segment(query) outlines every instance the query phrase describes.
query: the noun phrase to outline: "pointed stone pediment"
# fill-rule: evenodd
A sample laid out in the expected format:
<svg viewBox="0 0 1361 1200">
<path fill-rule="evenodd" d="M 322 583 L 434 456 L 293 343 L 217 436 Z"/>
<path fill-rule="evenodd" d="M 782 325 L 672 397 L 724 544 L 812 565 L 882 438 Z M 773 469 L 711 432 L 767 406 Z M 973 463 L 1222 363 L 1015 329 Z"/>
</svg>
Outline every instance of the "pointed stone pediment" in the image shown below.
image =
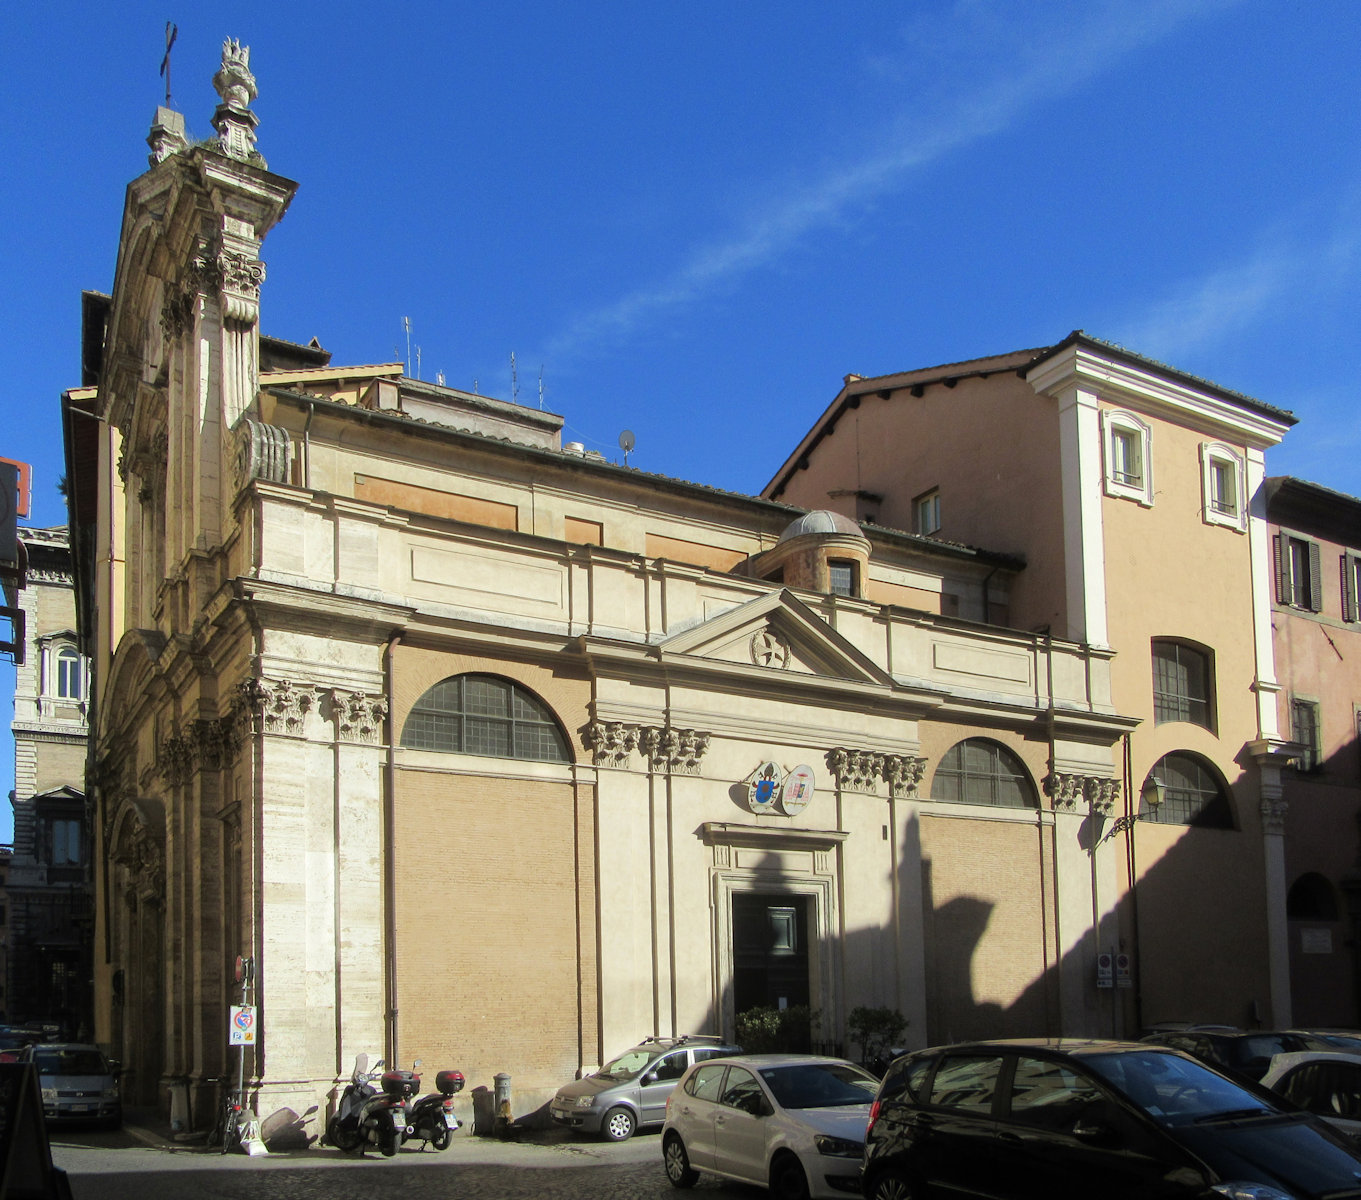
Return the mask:
<svg viewBox="0 0 1361 1200">
<path fill-rule="evenodd" d="M 891 677 L 788 590 L 782 589 L 739 606 L 667 640 L 659 646 L 664 658 L 682 658 L 730 665 L 756 671 L 788 673 L 889 687 L 892 683 Z"/>
</svg>

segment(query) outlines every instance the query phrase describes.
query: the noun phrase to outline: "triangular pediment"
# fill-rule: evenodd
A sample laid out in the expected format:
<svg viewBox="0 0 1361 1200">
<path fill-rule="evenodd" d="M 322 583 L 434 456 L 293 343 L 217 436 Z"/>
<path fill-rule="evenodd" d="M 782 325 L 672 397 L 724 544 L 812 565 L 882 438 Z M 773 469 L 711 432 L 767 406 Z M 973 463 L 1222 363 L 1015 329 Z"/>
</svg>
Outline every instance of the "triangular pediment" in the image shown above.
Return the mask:
<svg viewBox="0 0 1361 1200">
<path fill-rule="evenodd" d="M 891 677 L 816 613 L 785 588 L 736 607 L 664 641 L 660 647 L 663 657 L 704 661 L 752 670 L 794 674 L 887 687 L 892 685 Z"/>
</svg>

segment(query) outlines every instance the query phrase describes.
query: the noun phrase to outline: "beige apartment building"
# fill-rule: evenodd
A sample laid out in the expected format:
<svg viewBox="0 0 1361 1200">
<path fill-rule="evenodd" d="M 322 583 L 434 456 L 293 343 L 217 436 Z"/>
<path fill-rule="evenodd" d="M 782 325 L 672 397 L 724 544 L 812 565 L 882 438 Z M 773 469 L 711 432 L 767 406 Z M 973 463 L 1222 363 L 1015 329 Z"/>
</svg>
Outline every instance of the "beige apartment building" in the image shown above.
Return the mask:
<svg viewBox="0 0 1361 1200">
<path fill-rule="evenodd" d="M 1055 345 L 878 378 L 852 376 L 762 493 L 768 498 L 835 508 L 866 523 L 1013 553 L 1028 564 L 1009 592 L 1009 623 L 1110 656 L 1111 703 L 1136 723 L 1115 750 L 1126 820 L 1084 831 L 1082 853 L 1092 853 L 1097 878 L 1108 878 L 1095 918 L 1110 925 L 1101 941 L 1124 959 L 1131 977 L 1121 997 L 1124 1030 L 1178 1018 L 1255 1026 L 1289 1024 L 1291 1017 L 1282 769 L 1294 749 L 1279 722 L 1281 688 L 1272 663 L 1272 558 L 1262 491 L 1264 455 L 1295 421 L 1290 414 L 1078 332 Z"/>
<path fill-rule="evenodd" d="M 538 1110 L 558 1086 L 645 1035 L 734 1030 L 737 1013 L 758 1005 L 810 1007 L 818 1041 L 843 1044 L 854 1006 L 899 1008 L 912 1045 L 988 1034 L 1129 1033 L 1162 1016 L 1281 1020 L 1290 1012 L 1277 687 L 1271 666 L 1269 542 L 1255 496 L 1265 451 L 1292 423 L 1289 415 L 1077 336 L 1046 350 L 883 380 L 852 380 L 761 498 L 629 470 L 561 441 L 562 417 L 405 377 L 400 364 L 336 366 L 324 350 L 260 336 L 264 241 L 296 190 L 256 154 L 247 51 L 226 44 L 214 144 L 189 146 L 178 114 L 158 111 L 149 170 L 129 185 L 111 297 L 86 296 L 85 384 L 63 398 L 84 635 L 95 665 L 96 1033 L 125 1063 L 132 1102 L 163 1103 L 168 1080 L 187 1077 L 199 1120 L 225 1064 L 233 960 L 256 958 L 259 1025 L 249 1071 L 251 1097 L 274 1141 L 317 1136 L 357 1052 L 463 1070 L 474 1087 L 509 1072 L 520 1117 Z M 1133 821 L 1150 773 L 1165 797 L 1149 820 Z"/>
</svg>

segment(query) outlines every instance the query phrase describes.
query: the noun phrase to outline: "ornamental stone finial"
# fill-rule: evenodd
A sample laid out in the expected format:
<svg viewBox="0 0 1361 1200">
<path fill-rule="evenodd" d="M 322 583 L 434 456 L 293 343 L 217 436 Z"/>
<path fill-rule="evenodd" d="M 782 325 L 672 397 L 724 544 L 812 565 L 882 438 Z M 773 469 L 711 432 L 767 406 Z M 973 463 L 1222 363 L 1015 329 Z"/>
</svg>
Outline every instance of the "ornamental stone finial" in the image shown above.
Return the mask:
<svg viewBox="0 0 1361 1200">
<path fill-rule="evenodd" d="M 229 157 L 258 164 L 262 162 L 255 148 L 255 128 L 259 120 L 250 109 L 250 104 L 258 94 L 255 78 L 249 68 L 250 49 L 234 39 L 224 41 L 221 67 L 213 79 L 213 85 L 222 100 L 213 117 L 213 125 L 217 132 L 221 151 Z"/>
</svg>

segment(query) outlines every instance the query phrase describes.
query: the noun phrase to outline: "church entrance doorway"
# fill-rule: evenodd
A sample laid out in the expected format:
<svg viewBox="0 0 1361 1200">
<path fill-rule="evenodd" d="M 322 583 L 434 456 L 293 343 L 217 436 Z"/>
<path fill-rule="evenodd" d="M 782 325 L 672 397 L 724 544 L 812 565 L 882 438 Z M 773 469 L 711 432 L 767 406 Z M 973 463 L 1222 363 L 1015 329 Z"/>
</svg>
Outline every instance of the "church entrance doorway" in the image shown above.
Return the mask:
<svg viewBox="0 0 1361 1200">
<path fill-rule="evenodd" d="M 766 1007 L 780 1010 L 797 1006 L 808 1006 L 810 1001 L 809 950 L 809 897 L 784 894 L 734 893 L 732 897 L 733 992 L 735 1012 L 739 1014 L 753 1008 Z"/>
</svg>

